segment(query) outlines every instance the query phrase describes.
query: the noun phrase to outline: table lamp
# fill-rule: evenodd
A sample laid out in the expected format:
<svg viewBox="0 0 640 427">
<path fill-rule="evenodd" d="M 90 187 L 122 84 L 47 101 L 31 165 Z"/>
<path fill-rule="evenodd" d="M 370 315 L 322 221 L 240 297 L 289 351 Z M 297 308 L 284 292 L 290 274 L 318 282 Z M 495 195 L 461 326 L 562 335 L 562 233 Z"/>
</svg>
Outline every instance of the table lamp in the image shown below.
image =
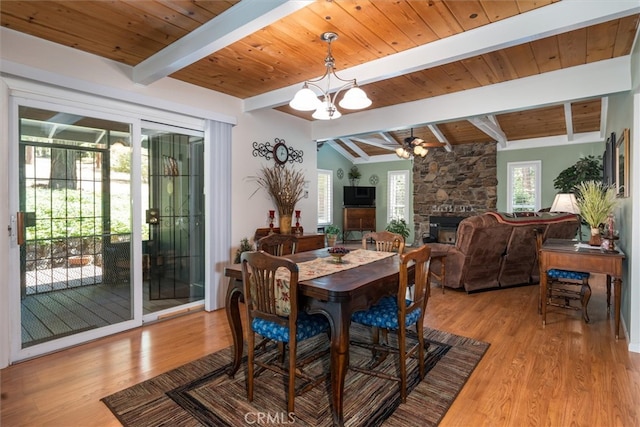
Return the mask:
<svg viewBox="0 0 640 427">
<path fill-rule="evenodd" d="M 576 196 L 572 193 L 560 193 L 556 195 L 552 205 L 549 212 L 558 212 L 569 213 L 578 215 L 579 221 L 579 238 L 582 242 L 582 225 L 580 215 L 580 209 L 577 203 Z"/>
</svg>

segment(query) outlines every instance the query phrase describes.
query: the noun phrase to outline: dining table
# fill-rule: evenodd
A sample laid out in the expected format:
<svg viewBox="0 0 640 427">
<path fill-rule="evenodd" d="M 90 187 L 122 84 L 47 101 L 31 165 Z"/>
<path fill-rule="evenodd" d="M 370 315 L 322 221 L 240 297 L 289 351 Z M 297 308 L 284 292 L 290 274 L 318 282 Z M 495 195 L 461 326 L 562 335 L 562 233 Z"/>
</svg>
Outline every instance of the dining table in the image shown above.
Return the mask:
<svg viewBox="0 0 640 427">
<path fill-rule="evenodd" d="M 352 313 L 369 308 L 384 296 L 397 294 L 399 280 L 399 256 L 395 254 L 379 260 L 308 280 L 299 280 L 298 289 L 301 307 L 310 314 L 322 314 L 328 319 L 330 327 L 330 356 L 331 404 L 333 424 L 337 426 L 344 426 L 343 408 L 345 379 L 349 364 L 349 332 Z M 227 373 L 233 377 L 240 366 L 243 353 L 243 333 L 239 303 L 243 301 L 242 271 L 240 263 L 225 267 L 225 276 L 229 278 L 225 308 L 233 338 L 233 359 Z M 302 252 L 285 256 L 297 264 L 322 258 L 329 262 L 334 262 L 326 248 L 312 251 Z"/>
</svg>

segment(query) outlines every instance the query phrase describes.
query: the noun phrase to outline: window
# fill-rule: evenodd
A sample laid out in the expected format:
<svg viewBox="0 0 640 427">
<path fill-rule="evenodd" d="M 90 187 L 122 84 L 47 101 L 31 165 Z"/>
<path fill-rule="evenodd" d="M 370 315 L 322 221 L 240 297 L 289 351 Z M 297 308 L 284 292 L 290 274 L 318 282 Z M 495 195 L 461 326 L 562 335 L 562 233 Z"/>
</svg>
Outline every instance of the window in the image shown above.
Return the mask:
<svg viewBox="0 0 640 427">
<path fill-rule="evenodd" d="M 331 224 L 333 216 L 332 211 L 333 190 L 332 181 L 333 170 L 324 170 L 318 169 L 318 216 L 317 221 L 319 226 Z"/>
<path fill-rule="evenodd" d="M 530 162 L 509 162 L 507 165 L 508 171 L 507 194 L 507 212 L 538 211 L 541 207 L 541 161 L 532 161 Z"/>
<path fill-rule="evenodd" d="M 408 223 L 409 219 L 409 171 L 405 170 L 401 171 L 388 171 L 388 204 L 387 222 L 393 219 L 405 219 Z"/>
</svg>

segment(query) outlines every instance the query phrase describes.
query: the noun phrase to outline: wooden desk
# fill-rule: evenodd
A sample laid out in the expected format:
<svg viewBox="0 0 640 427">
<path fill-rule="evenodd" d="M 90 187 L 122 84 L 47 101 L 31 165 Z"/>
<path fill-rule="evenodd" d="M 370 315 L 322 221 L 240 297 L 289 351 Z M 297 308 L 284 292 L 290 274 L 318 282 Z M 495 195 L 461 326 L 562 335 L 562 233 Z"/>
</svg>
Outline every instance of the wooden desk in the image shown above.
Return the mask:
<svg viewBox="0 0 640 427">
<path fill-rule="evenodd" d="M 382 260 L 307 281 L 299 282 L 299 293 L 304 299 L 303 304 L 309 313 L 320 313 L 328 318 L 331 329 L 331 370 L 332 410 L 334 425 L 343 426 L 343 400 L 344 382 L 349 362 L 349 330 L 352 312 L 367 309 L 382 297 L 388 295 L 393 295 L 397 293 L 399 277 L 399 257 L 396 255 Z M 236 264 L 225 267 L 225 276 L 229 277 L 229 286 L 226 299 L 226 311 L 232 332 L 234 347 L 234 359 L 228 373 L 233 376 L 240 366 L 243 349 L 243 336 L 239 305 L 242 295 L 242 284 L 241 265 Z M 329 257 L 328 252 L 325 249 L 307 252 L 300 252 L 286 257 L 297 263 L 311 260 L 320 257 Z"/>
<path fill-rule="evenodd" d="M 587 271 L 591 273 L 607 274 L 607 311 L 610 312 L 611 281 L 613 277 L 614 286 L 615 324 L 615 339 L 619 338 L 620 310 L 621 289 L 622 281 L 622 262 L 626 256 L 621 252 L 605 252 L 597 248 L 576 248 L 576 242 L 571 240 L 555 239 L 548 239 L 542 246 L 539 256 L 540 268 L 540 294 L 542 321 L 544 326 L 546 322 L 546 309 L 547 277 L 546 272 L 551 269 L 559 269 L 581 271 Z"/>
</svg>

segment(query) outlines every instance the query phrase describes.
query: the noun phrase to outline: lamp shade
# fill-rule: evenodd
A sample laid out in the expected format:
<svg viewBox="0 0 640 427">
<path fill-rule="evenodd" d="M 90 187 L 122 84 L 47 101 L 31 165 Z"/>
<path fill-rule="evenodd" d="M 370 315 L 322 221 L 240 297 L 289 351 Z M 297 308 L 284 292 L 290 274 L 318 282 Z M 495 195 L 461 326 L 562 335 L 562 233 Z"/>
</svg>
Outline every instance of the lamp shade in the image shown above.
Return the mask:
<svg viewBox="0 0 640 427">
<path fill-rule="evenodd" d="M 327 98 L 327 100 L 319 104 L 316 110 L 312 115 L 312 117 L 318 120 L 329 120 L 336 119 L 340 118 L 342 114 L 340 112 L 333 104 L 330 99 Z M 330 113 L 332 110 L 332 114 Z"/>
<path fill-rule="evenodd" d="M 580 214 L 580 210 L 578 206 L 577 201 L 574 194 L 570 193 L 560 193 L 555 196 L 554 201 L 550 209 L 550 212 L 562 212 L 576 214 Z"/>
<path fill-rule="evenodd" d="M 306 85 L 301 89 L 299 90 L 289 104 L 292 108 L 301 111 L 311 111 L 317 109 L 321 103 L 316 94 L 310 89 Z"/>
<path fill-rule="evenodd" d="M 371 105 L 372 101 L 368 97 L 364 91 L 358 87 L 353 87 L 346 92 L 343 97 L 339 104 L 342 108 L 356 110 L 365 108 Z"/>
</svg>

